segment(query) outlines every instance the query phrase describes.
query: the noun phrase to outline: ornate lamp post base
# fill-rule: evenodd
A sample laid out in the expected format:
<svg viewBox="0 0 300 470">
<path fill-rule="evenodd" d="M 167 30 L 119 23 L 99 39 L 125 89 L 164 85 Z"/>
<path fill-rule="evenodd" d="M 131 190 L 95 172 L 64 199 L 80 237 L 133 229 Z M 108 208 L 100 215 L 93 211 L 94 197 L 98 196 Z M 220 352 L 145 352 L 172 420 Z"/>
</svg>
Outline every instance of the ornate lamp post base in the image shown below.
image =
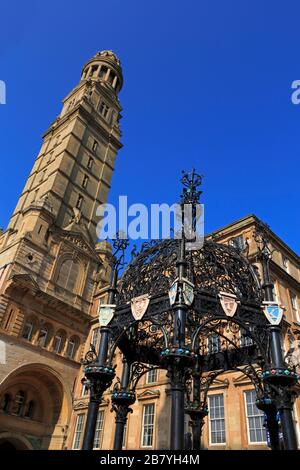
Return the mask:
<svg viewBox="0 0 300 470">
<path fill-rule="evenodd" d="M 189 415 L 191 420 L 192 433 L 193 437 L 193 445 L 192 450 L 199 450 L 201 447 L 201 439 L 202 431 L 205 421 L 205 417 L 208 416 L 208 409 L 207 405 L 203 405 L 196 401 L 194 402 L 187 402 L 185 409 L 185 413 Z"/>
<path fill-rule="evenodd" d="M 87 385 L 90 391 L 90 398 L 88 410 L 85 436 L 84 434 L 83 450 L 92 450 L 93 448 L 94 437 L 99 407 L 104 391 L 111 385 L 115 375 L 115 371 L 112 367 L 95 363 L 86 366 L 85 371 L 85 376 L 87 381 Z"/>
<path fill-rule="evenodd" d="M 136 400 L 136 396 L 134 392 L 122 389 L 118 391 L 114 390 L 112 393 L 112 407 L 111 411 L 116 411 L 115 423 L 116 421 L 116 428 L 114 442 L 114 450 L 121 450 L 123 442 L 124 430 L 126 424 L 127 418 L 128 413 L 134 412 L 130 406 L 134 404 Z"/>
</svg>

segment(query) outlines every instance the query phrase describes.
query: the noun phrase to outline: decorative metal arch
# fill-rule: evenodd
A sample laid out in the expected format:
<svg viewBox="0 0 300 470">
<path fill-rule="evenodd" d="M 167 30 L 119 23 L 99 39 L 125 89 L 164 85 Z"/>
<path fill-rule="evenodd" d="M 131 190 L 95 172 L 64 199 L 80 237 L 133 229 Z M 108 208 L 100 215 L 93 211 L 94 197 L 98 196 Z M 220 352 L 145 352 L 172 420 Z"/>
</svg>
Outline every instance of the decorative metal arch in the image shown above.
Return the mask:
<svg viewBox="0 0 300 470">
<path fill-rule="evenodd" d="M 201 380 L 209 381 L 206 376 L 214 377 L 227 370 L 247 370 L 256 383 L 259 405 L 266 413 L 272 448 L 278 448 L 278 426 L 276 422 L 276 412 L 280 413 L 286 448 L 291 449 L 297 446 L 292 420 L 292 403 L 291 388 L 299 377 L 290 369 L 283 359 L 280 340 L 281 328 L 269 324 L 263 312 L 262 300 L 274 301 L 269 272 L 270 253 L 266 239 L 267 230 L 258 226 L 256 239 L 259 246 L 259 256 L 263 266 L 264 283 L 261 285 L 255 270 L 246 257 L 235 247 L 221 244 L 214 240 L 206 240 L 202 248 L 192 251 L 186 251 L 185 238 L 143 243 L 139 253 L 134 252 L 134 257 L 117 284 L 118 267 L 123 263 L 126 244 L 123 240 L 116 244 L 115 253 L 122 252 L 121 262 L 117 260 L 113 271 L 108 304 L 115 304 L 115 312 L 110 324 L 101 326 L 100 348 L 96 360 L 94 352 L 87 360 L 92 360 L 85 369 L 85 375 L 91 386 L 90 402 L 83 448 L 91 449 L 97 405 L 103 393 L 112 383 L 116 373 L 112 363 L 114 353 L 117 347 L 123 354 L 123 372 L 112 393 L 112 404 L 116 414 L 116 428 L 114 448 L 121 449 L 124 428 L 130 407 L 134 403 L 136 385 L 148 366 L 165 369 L 169 378 L 172 402 L 171 423 L 171 449 L 183 449 L 184 398 L 188 380 L 193 379 L 194 399 L 198 404 L 201 391 Z M 196 189 L 201 179 L 193 172 L 183 177 L 184 189 L 181 203 L 197 204 L 200 192 Z M 213 332 L 223 339 L 225 347 L 213 359 L 203 344 Z M 131 300 L 147 294 L 149 301 L 138 319 L 133 316 Z M 254 343 L 244 349 L 238 340 L 237 334 L 242 328 Z M 234 311 L 226 311 L 220 297 L 225 294 L 236 303 Z M 203 411 L 196 408 L 192 411 L 199 421 L 204 418 Z M 226 337 L 223 333 L 225 322 L 233 337 Z M 171 302 L 170 288 L 175 286 L 175 295 Z M 136 364 L 137 372 L 132 376 L 131 364 Z M 199 441 L 199 433 L 195 431 L 195 443 Z"/>
</svg>

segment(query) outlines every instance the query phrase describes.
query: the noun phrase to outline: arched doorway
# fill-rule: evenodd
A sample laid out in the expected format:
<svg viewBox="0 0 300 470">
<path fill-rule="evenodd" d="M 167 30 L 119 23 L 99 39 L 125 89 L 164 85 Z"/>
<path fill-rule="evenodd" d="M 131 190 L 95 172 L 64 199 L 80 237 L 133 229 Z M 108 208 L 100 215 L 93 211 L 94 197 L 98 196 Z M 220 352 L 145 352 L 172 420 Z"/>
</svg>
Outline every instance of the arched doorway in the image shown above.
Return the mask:
<svg viewBox="0 0 300 470">
<path fill-rule="evenodd" d="M 61 448 L 61 429 L 68 423 L 71 410 L 71 397 L 63 383 L 63 379 L 51 367 L 41 364 L 28 364 L 17 369 L 10 373 L 0 385 L 0 412 L 1 416 L 0 437 L 0 449 L 5 450 L 45 449 L 54 448 Z M 58 434 L 59 438 L 53 437 Z"/>
<path fill-rule="evenodd" d="M 8 433 L 3 433 L 0 437 L 0 452 L 3 451 L 29 450 L 33 450 L 33 447 L 29 441 L 24 437 L 20 436 L 16 437 L 14 434 Z"/>
</svg>

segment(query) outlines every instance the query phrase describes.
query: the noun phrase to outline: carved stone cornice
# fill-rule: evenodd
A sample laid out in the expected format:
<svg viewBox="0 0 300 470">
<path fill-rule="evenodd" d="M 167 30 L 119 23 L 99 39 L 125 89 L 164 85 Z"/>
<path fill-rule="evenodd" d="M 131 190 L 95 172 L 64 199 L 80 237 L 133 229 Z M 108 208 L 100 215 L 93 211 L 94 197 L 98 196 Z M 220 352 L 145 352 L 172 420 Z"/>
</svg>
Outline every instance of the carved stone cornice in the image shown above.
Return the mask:
<svg viewBox="0 0 300 470">
<path fill-rule="evenodd" d="M 16 289 L 30 295 L 43 304 L 49 306 L 58 313 L 60 312 L 64 314 L 64 315 L 68 314 L 77 318 L 84 323 L 89 324 L 90 316 L 72 305 L 69 304 L 52 295 L 45 292 L 40 289 L 37 283 L 30 275 L 26 274 L 15 274 L 8 280 L 7 285 L 5 290 L 5 294 L 9 296 L 13 296 Z"/>
</svg>

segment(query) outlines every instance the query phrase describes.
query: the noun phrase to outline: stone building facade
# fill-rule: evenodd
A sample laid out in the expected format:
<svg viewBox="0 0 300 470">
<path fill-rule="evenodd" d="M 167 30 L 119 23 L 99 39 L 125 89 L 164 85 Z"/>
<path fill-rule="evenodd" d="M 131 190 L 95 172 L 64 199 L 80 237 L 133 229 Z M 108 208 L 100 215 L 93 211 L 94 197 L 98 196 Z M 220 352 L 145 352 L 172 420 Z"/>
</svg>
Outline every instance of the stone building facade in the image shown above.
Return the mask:
<svg viewBox="0 0 300 470">
<path fill-rule="evenodd" d="M 80 82 L 63 101 L 62 111 L 44 135 L 43 143 L 6 231 L 0 235 L 0 314 L 2 359 L 0 366 L 0 391 L 2 403 L 0 444 L 18 447 L 60 449 L 65 447 L 73 406 L 74 389 L 80 368 L 80 362 L 93 314 L 93 298 L 107 281 L 110 250 L 106 244 L 97 244 L 97 225 L 100 219 L 96 212 L 99 204 L 106 202 L 117 153 L 121 147 L 119 123 L 121 108 L 118 98 L 123 79 L 119 59 L 110 51 L 104 51 L 95 55 L 83 68 Z"/>
<path fill-rule="evenodd" d="M 110 269 L 111 249 L 108 243 L 98 243 L 97 228 L 99 221 L 96 208 L 107 200 L 116 154 L 121 147 L 119 123 L 121 108 L 118 97 L 123 81 L 120 63 L 113 51 L 102 51 L 94 56 L 83 68 L 80 82 L 63 101 L 62 112 L 45 134 L 41 149 L 6 231 L 0 235 L 0 449 L 81 449 L 88 402 L 88 391 L 81 381 L 83 374 L 81 362 L 91 343 L 97 348 L 99 337 L 97 314 L 99 304 L 106 301 Z M 209 415 L 203 428 L 202 447 L 212 449 L 257 449 L 266 448 L 263 418 L 255 406 L 252 384 L 241 374 L 229 372 L 216 379 L 208 394 Z M 123 445 L 125 449 L 167 449 L 169 444 L 170 424 L 170 397 L 168 393 L 168 381 L 163 370 L 145 374 L 137 388 L 137 400 L 128 419 Z M 271 267 L 275 294 L 280 304 L 285 306 L 284 331 L 284 346 L 287 351 L 292 340 L 300 340 L 300 258 L 278 237 L 270 231 L 272 244 L 275 250 Z M 218 230 L 207 238 L 217 237 L 220 242 L 234 244 L 242 250 L 246 249 L 251 260 L 256 261 L 257 248 L 253 236 L 256 217 L 251 215 Z M 99 411 L 94 445 L 95 449 L 112 449 L 114 436 L 114 415 L 111 411 L 109 390 L 105 395 Z M 295 405 L 294 419 L 299 432 L 300 406 L 299 399 Z M 117 353 L 115 358 L 117 365 L 117 375 L 121 374 L 122 357 Z M 187 441 L 190 431 L 187 417 L 186 424 Z"/>
</svg>

